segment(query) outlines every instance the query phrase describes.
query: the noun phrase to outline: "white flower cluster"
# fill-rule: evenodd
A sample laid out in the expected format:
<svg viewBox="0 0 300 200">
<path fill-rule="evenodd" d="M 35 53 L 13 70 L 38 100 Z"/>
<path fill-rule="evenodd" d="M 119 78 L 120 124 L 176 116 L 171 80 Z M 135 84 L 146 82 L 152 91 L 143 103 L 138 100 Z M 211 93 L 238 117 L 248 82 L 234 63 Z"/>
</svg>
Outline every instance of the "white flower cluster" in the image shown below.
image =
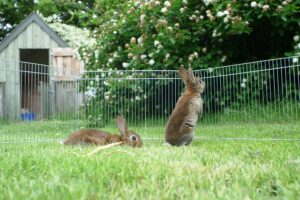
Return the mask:
<svg viewBox="0 0 300 200">
<path fill-rule="evenodd" d="M 154 46 L 158 49 L 162 49 L 163 47 L 160 42 L 161 41 L 155 40 L 154 42 Z"/>
<path fill-rule="evenodd" d="M 252 1 L 250 5 L 251 5 L 252 8 L 256 8 L 258 4 L 256 3 L 258 2 Z"/>
<path fill-rule="evenodd" d="M 292 0 L 285 0 L 283 1 L 282 2 L 283 7 L 284 6 L 292 2 Z"/>
<path fill-rule="evenodd" d="M 13 28 L 13 27 L 10 23 L 6 23 L 3 27 L 3 25 L 0 25 L 0 29 L 5 30 L 9 30 Z"/>
<path fill-rule="evenodd" d="M 296 56 L 300 56 L 300 37 L 299 35 L 295 35 L 293 38 L 293 39 L 295 43 L 294 47 L 295 53 Z M 293 61 L 293 63 L 298 63 L 298 58 L 294 58 Z"/>
<path fill-rule="evenodd" d="M 168 25 L 168 21 L 164 19 L 160 19 L 156 22 L 158 23 L 155 25 L 156 28 L 165 27 Z"/>
<path fill-rule="evenodd" d="M 42 14 L 38 13 L 41 18 L 56 32 L 61 36 L 63 40 L 67 42 L 70 46 L 76 49 L 78 49 L 83 46 L 87 46 L 88 47 L 93 46 L 96 42 L 95 38 L 91 37 L 91 33 L 89 30 L 85 29 L 78 28 L 78 27 L 62 23 L 62 22 L 58 15 L 53 15 L 46 18 L 45 18 Z M 80 59 L 78 52 L 76 54 Z"/>
<path fill-rule="evenodd" d="M 212 21 L 215 20 L 215 15 L 214 17 L 211 11 L 212 10 L 206 10 L 206 14 L 208 18 Z"/>
<path fill-rule="evenodd" d="M 194 61 L 194 59 L 198 58 L 198 56 L 199 56 L 197 52 L 193 52 L 195 53 L 190 54 L 188 59 L 190 63 Z"/>
<path fill-rule="evenodd" d="M 264 6 L 261 2 L 259 3 L 255 2 L 257 1 L 252 1 L 250 4 L 251 7 L 254 8 L 259 8 L 263 9 L 261 10 L 265 12 L 269 10 L 270 10 L 270 6 L 268 4 L 264 4 Z M 286 0 L 282 1 L 282 6 L 280 5 L 277 6 L 276 10 L 277 12 L 282 10 L 283 6 L 285 6 L 292 2 L 292 0 Z"/>
<path fill-rule="evenodd" d="M 171 5 L 170 1 L 166 1 L 164 2 L 164 6 L 161 10 L 161 13 L 165 13 L 168 12 L 169 8 L 170 10 Z"/>
<path fill-rule="evenodd" d="M 223 63 L 227 60 L 227 56 L 225 54 L 221 59 L 222 64 Z"/>
<path fill-rule="evenodd" d="M 155 60 L 153 59 L 152 58 L 149 62 L 149 65 L 154 65 L 155 64 Z"/>
<path fill-rule="evenodd" d="M 218 11 L 216 16 L 219 17 L 221 17 L 229 15 L 229 11 L 227 10 L 223 10 L 225 11 Z"/>
<path fill-rule="evenodd" d="M 127 68 L 130 64 L 126 62 L 123 62 L 122 64 L 123 68 Z"/>
<path fill-rule="evenodd" d="M 247 79 L 245 77 L 242 81 L 241 86 L 243 88 L 247 87 L 246 86 Z"/>
<path fill-rule="evenodd" d="M 85 96 L 87 99 L 89 101 L 94 98 L 96 97 L 96 88 L 88 86 L 87 89 L 86 93 L 85 91 Z"/>
<path fill-rule="evenodd" d="M 154 8 L 156 6 L 160 5 L 160 1 L 154 0 L 150 0 L 148 4 L 150 7 L 150 8 Z M 147 1 L 146 4 L 147 6 Z"/>
<path fill-rule="evenodd" d="M 142 77 L 145 75 L 142 73 L 131 75 L 126 75 L 124 71 L 117 71 L 110 69 L 108 70 L 110 71 L 104 71 L 101 69 L 99 69 L 97 74 L 92 79 L 89 83 L 89 86 L 87 86 L 87 90 L 84 93 L 89 106 L 89 102 L 93 100 L 99 93 L 97 94 L 97 87 L 99 92 L 101 90 L 100 94 L 102 94 L 101 100 L 107 101 L 109 103 L 114 103 L 114 101 L 118 98 L 117 93 L 119 90 L 115 88 L 115 84 L 113 84 L 114 80 L 110 80 L 109 77 L 115 77 L 115 76 L 124 78 L 131 79 L 135 77 Z M 129 99 L 128 100 L 133 103 L 147 99 L 148 97 L 145 89 L 138 84 L 134 83 L 132 83 L 132 89 L 135 94 L 133 98 Z M 100 81 L 100 77 L 104 78 L 102 77 L 108 78 L 102 82 Z M 115 81 L 121 82 L 121 79 L 117 80 Z M 95 83 L 98 85 L 94 87 Z"/>
<path fill-rule="evenodd" d="M 70 46 L 74 48 L 78 48 L 82 46 L 83 45 L 91 46 L 95 44 L 95 38 L 91 37 L 91 35 L 90 31 L 86 29 L 82 29 L 75 26 L 64 24 L 59 19 L 58 17 L 51 16 L 47 18 L 44 18 L 45 22 L 55 31 L 66 41 L 67 41 Z"/>
<path fill-rule="evenodd" d="M 215 0 L 204 0 L 202 1 L 206 4 L 204 5 L 208 5 L 211 4 L 215 2 Z"/>
</svg>

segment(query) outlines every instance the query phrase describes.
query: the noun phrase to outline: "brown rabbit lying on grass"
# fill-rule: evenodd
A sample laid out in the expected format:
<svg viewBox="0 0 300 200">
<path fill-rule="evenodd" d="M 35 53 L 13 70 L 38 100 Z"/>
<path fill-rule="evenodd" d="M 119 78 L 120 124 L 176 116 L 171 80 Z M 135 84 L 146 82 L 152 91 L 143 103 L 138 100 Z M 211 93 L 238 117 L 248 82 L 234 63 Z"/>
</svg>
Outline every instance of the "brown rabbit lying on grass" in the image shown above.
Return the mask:
<svg viewBox="0 0 300 200">
<path fill-rule="evenodd" d="M 188 145 L 192 142 L 193 138 L 194 132 L 199 115 L 202 114 L 203 108 L 203 104 L 201 96 L 203 92 L 205 87 L 205 83 L 201 80 L 197 78 L 195 78 L 192 69 L 187 70 L 181 66 L 179 69 L 179 75 L 183 81 L 185 85 L 185 90 L 182 96 L 178 100 L 174 109 L 169 118 L 165 131 L 165 139 L 169 144 L 177 146 Z"/>
<path fill-rule="evenodd" d="M 124 145 L 126 145 L 134 147 L 141 147 L 142 143 L 141 139 L 139 135 L 133 131 L 129 130 L 128 129 L 125 118 L 122 116 L 117 116 L 116 120 L 117 126 L 121 134 L 122 135 L 111 134 L 107 132 L 99 130 L 93 129 L 84 129 L 73 132 L 64 142 L 64 144 L 68 145 L 87 144 L 100 145 L 104 145 L 117 142 L 123 142 Z"/>
</svg>

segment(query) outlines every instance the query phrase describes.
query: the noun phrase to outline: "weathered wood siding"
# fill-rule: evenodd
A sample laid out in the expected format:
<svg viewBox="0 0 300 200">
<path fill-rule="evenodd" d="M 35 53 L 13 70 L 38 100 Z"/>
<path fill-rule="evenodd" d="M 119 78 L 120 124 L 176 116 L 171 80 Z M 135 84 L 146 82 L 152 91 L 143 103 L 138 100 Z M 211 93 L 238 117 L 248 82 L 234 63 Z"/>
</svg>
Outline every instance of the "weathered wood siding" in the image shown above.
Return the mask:
<svg viewBox="0 0 300 200">
<path fill-rule="evenodd" d="M 76 58 L 74 49 L 70 48 L 57 48 L 53 50 L 53 63 L 55 71 L 55 77 L 54 75 L 55 83 L 55 111 L 54 109 L 55 114 L 66 118 L 70 117 L 74 117 L 74 114 L 79 107 L 79 106 L 82 101 L 82 94 L 78 92 L 78 87 L 76 77 L 84 72 L 84 66 L 82 62 Z"/>
<path fill-rule="evenodd" d="M 4 109 L 5 105 L 4 98 L 4 91 L 5 87 L 4 89 L 5 84 L 4 82 L 0 82 L 0 117 L 1 119 L 4 115 Z"/>
<path fill-rule="evenodd" d="M 20 73 L 19 69 L 20 67 L 18 62 L 20 55 L 19 49 L 26 49 L 30 48 L 37 49 L 54 49 L 60 46 L 43 30 L 37 24 L 33 22 L 6 47 L 0 54 L 0 59 L 9 59 L 13 61 L 5 61 L 4 63 L 0 62 L 0 81 L 5 82 L 5 99 L 6 105 L 4 111 L 5 115 L 9 118 L 19 118 L 21 109 L 20 80 Z M 51 66 L 52 64 L 51 53 L 49 53 L 49 62 Z M 48 69 L 51 75 L 54 71 L 53 68 Z"/>
<path fill-rule="evenodd" d="M 82 99 L 82 94 L 78 92 L 78 86 L 76 81 L 57 81 L 55 84 L 55 113 L 66 118 L 72 118 L 78 109 L 83 100 Z"/>
<path fill-rule="evenodd" d="M 84 66 L 82 62 L 77 59 L 75 55 L 74 49 L 70 48 L 55 48 L 57 49 L 53 49 L 53 64 L 55 67 L 55 80 L 58 81 L 66 81 L 75 80 L 77 76 L 78 75 L 84 72 Z"/>
</svg>

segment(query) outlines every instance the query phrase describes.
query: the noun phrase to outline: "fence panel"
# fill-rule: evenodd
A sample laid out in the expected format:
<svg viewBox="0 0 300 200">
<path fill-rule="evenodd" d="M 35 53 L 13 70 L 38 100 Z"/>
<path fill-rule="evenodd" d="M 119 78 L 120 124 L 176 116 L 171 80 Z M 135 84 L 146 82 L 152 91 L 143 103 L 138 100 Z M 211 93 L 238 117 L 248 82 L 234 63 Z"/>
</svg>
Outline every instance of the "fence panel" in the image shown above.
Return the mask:
<svg viewBox="0 0 300 200">
<path fill-rule="evenodd" d="M 0 72 L 2 79 L 0 85 L 0 143 L 19 143 L 61 140 L 73 131 L 81 127 L 98 128 L 118 134 L 114 118 L 119 114 L 124 115 L 128 123 L 129 129 L 135 130 L 145 139 L 158 139 L 163 142 L 164 134 L 164 128 L 168 119 L 184 89 L 184 85 L 176 70 L 127 70 L 117 71 L 109 70 L 87 71 L 80 75 L 74 71 L 68 77 L 65 73 L 63 79 L 56 74 L 61 69 L 51 69 L 52 66 L 46 66 L 30 63 L 24 63 L 8 60 L 0 60 Z M 288 140 L 300 140 L 300 72 L 299 57 L 289 57 L 241 64 L 203 69 L 194 71 L 195 77 L 200 77 L 206 82 L 206 87 L 203 97 L 203 116 L 199 118 L 196 130 L 196 138 L 201 139 Z M 14 82 L 4 80 L 14 80 L 7 77 L 17 75 Z M 17 99 L 11 100 L 14 93 Z"/>
<path fill-rule="evenodd" d="M 216 139 L 259 139 L 274 140 L 281 139 L 296 140 L 300 139 L 300 123 L 299 114 L 300 110 L 299 57 L 291 57 L 219 67 L 193 71 L 195 75 L 202 78 L 206 83 L 206 88 L 203 95 L 204 105 L 203 115 L 199 120 L 196 132 L 197 138 Z M 184 87 L 183 82 L 179 77 L 177 71 L 160 70 L 156 71 L 151 70 L 147 71 L 130 70 L 126 71 L 103 71 L 88 71 L 80 80 L 80 86 L 85 96 L 84 117 L 88 127 L 98 127 L 110 131 L 116 131 L 114 117 L 119 114 L 123 114 L 127 119 L 129 126 L 134 129 L 146 138 L 155 139 L 164 139 L 164 127 Z"/>
<path fill-rule="evenodd" d="M 60 140 L 73 131 L 80 127 L 80 123 L 78 119 L 79 109 L 78 99 L 81 93 L 77 93 L 77 75 L 73 75 L 73 71 L 71 75 L 64 74 L 64 80 L 56 80 L 56 74 L 59 70 L 56 66 L 54 71 L 52 66 L 48 66 L 34 63 L 20 62 L 12 60 L 0 60 L 0 72 L 1 76 L 0 89 L 0 144 L 7 143 L 26 143 L 31 142 L 54 141 Z M 61 90 L 61 86 L 67 86 L 72 89 L 68 89 Z M 70 67 L 71 71 L 74 69 Z"/>
</svg>

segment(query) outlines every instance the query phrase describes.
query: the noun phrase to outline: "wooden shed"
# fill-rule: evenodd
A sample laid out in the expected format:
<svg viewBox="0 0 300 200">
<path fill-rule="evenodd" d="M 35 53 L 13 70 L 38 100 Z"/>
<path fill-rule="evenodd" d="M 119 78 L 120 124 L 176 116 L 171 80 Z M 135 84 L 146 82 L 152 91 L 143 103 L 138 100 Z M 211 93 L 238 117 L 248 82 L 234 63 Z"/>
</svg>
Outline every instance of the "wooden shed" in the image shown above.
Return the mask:
<svg viewBox="0 0 300 200">
<path fill-rule="evenodd" d="M 32 13 L 26 18 L 7 36 L 0 42 L 0 117 L 5 116 L 8 118 L 20 118 L 21 113 L 28 112 L 36 113 L 36 118 L 44 118 L 55 110 L 54 102 L 56 97 L 53 95 L 56 82 L 66 80 L 70 81 L 75 80 L 75 76 L 79 71 L 83 69 L 83 65 L 74 57 L 74 52 L 64 40 L 53 30 L 36 13 Z"/>
</svg>

